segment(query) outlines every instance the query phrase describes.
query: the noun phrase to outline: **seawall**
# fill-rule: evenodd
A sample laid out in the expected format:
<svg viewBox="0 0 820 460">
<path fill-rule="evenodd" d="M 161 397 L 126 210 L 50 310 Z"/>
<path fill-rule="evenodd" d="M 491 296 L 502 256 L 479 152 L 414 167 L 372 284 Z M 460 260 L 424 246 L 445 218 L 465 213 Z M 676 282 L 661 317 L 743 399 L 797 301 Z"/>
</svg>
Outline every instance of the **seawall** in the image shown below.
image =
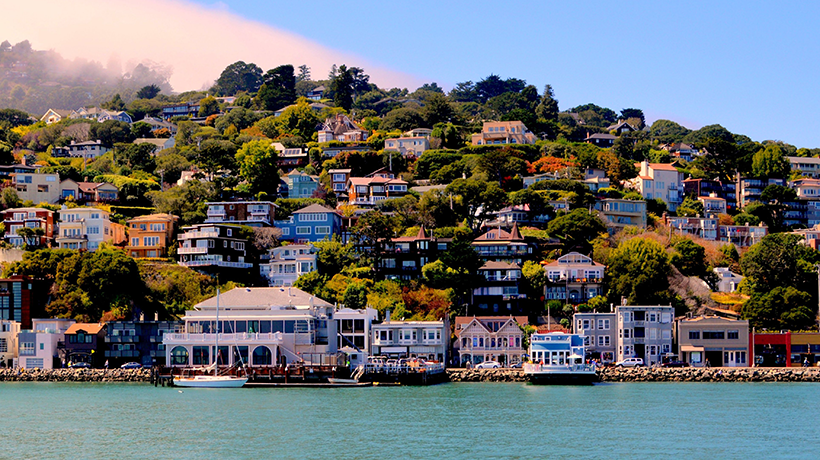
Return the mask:
<svg viewBox="0 0 820 460">
<path fill-rule="evenodd" d="M 820 382 L 820 369 L 814 368 L 714 368 L 709 369 L 697 368 L 610 368 L 598 369 L 598 375 L 601 382 Z M 450 382 L 523 382 L 527 380 L 521 369 L 448 369 L 447 374 Z"/>
<path fill-rule="evenodd" d="M 99 369 L 0 369 L 0 381 L 11 382 L 150 382 L 150 369 L 113 369 L 107 370 Z"/>
</svg>

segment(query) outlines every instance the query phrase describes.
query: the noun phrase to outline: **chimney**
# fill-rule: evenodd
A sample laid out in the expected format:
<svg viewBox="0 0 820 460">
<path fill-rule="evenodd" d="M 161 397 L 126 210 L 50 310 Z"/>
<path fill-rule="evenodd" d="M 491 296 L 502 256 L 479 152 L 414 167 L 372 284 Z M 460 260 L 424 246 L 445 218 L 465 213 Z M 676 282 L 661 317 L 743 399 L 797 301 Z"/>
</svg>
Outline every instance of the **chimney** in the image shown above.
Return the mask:
<svg viewBox="0 0 820 460">
<path fill-rule="evenodd" d="M 391 320 L 391 310 L 389 309 L 386 310 L 385 318 L 385 322 L 390 322 Z"/>
</svg>

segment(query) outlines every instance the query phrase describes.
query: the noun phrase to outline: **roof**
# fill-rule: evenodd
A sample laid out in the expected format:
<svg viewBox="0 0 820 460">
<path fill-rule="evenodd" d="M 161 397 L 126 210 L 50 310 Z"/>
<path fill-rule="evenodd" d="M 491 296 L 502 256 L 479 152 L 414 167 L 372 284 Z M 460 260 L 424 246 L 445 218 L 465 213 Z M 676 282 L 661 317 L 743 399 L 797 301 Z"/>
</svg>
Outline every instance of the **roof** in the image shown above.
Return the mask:
<svg viewBox="0 0 820 460">
<path fill-rule="evenodd" d="M 335 213 L 335 210 L 326 207 L 315 203 L 308 206 L 293 212 L 293 214 L 306 213 Z"/>
<path fill-rule="evenodd" d="M 672 164 L 662 163 L 648 163 L 649 167 L 655 170 L 656 170 L 678 171 L 677 170 Z"/>
<path fill-rule="evenodd" d="M 235 288 L 218 296 L 220 308 L 256 307 L 285 306 L 289 305 L 300 306 L 308 306 L 312 302 L 314 306 L 329 307 L 333 305 L 300 289 L 292 287 L 288 288 L 282 287 L 263 287 L 259 288 Z M 214 296 L 195 305 L 195 309 L 211 309 L 216 307 L 217 296 Z"/>
<path fill-rule="evenodd" d="M 586 138 L 589 139 L 594 139 L 611 140 L 615 140 L 616 136 L 609 134 L 596 133 L 591 135 Z"/>
<path fill-rule="evenodd" d="M 511 233 L 499 228 L 495 228 L 488 231 L 475 239 L 474 242 L 484 242 L 507 241 L 524 241 L 518 230 L 517 224 L 514 224 Z"/>
<path fill-rule="evenodd" d="M 480 270 L 510 270 L 521 269 L 517 264 L 498 261 L 488 261 L 478 269 Z"/>
<path fill-rule="evenodd" d="M 97 183 L 95 182 L 77 182 L 78 188 L 82 191 L 88 193 L 92 193 L 100 187 L 104 185 L 109 185 L 112 187 L 117 188 L 113 184 L 102 182 Z"/>
<path fill-rule="evenodd" d="M 163 213 L 155 213 L 157 214 L 144 215 L 135 217 L 126 221 L 126 222 L 149 221 L 162 220 L 160 219 L 171 220 L 176 220 L 180 218 L 171 214 Z"/>
<path fill-rule="evenodd" d="M 820 164 L 820 158 L 814 157 L 803 157 L 787 156 L 788 161 L 792 163 L 807 163 Z"/>
<path fill-rule="evenodd" d="M 74 323 L 66 332 L 66 334 L 75 334 L 82 330 L 83 331 L 89 334 L 97 334 L 105 327 L 105 323 Z"/>
<path fill-rule="evenodd" d="M 352 169 L 331 169 L 327 171 L 329 174 L 336 173 L 351 173 Z"/>
<path fill-rule="evenodd" d="M 467 326 L 475 320 L 477 320 L 486 330 L 485 321 L 502 321 L 506 322 L 511 319 L 519 325 L 528 325 L 528 318 L 525 316 L 471 316 L 473 317 L 465 316 L 457 316 L 455 319 L 455 334 L 458 338 L 466 325 Z"/>
<path fill-rule="evenodd" d="M 133 141 L 134 144 L 138 144 L 147 143 L 152 144 L 158 147 L 163 147 L 168 140 L 169 142 L 169 138 L 138 138 Z"/>
</svg>

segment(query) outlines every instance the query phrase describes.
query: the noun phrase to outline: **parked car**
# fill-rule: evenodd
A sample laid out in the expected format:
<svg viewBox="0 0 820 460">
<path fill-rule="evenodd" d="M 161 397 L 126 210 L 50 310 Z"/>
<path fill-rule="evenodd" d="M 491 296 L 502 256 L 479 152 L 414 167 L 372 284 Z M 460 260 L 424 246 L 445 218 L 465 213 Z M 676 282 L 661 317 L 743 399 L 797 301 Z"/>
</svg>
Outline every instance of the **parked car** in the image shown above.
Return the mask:
<svg viewBox="0 0 820 460">
<path fill-rule="evenodd" d="M 662 363 L 660 367 L 669 368 L 677 368 L 690 367 L 690 364 L 686 362 L 677 360 L 673 360 L 675 361 L 670 361 Z"/>
<path fill-rule="evenodd" d="M 642 358 L 627 358 L 621 361 L 616 362 L 615 366 L 620 368 L 623 367 L 640 367 L 644 366 L 644 362 Z"/>
<path fill-rule="evenodd" d="M 120 367 L 123 369 L 138 369 L 142 368 L 142 364 L 135 362 L 129 362 L 124 364 Z"/>
<path fill-rule="evenodd" d="M 522 368 L 522 362 L 518 362 L 508 366 L 511 368 Z"/>
<path fill-rule="evenodd" d="M 83 362 L 74 362 L 69 365 L 69 368 L 91 368 L 91 366 L 89 363 Z"/>
<path fill-rule="evenodd" d="M 496 369 L 501 367 L 500 363 L 496 361 L 485 361 L 480 363 L 475 366 L 476 369 Z"/>
</svg>

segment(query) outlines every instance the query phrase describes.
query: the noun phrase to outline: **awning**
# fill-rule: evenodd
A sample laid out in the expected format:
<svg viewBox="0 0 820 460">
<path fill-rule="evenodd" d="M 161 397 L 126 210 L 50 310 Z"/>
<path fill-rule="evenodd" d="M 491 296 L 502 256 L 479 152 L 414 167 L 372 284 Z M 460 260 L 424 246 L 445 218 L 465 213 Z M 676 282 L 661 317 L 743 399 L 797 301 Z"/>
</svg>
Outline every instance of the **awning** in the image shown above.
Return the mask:
<svg viewBox="0 0 820 460">
<path fill-rule="evenodd" d="M 683 345 L 685 346 L 681 346 L 681 351 L 684 352 L 703 352 L 704 348 L 703 347 L 699 347 L 691 346 Z"/>
<path fill-rule="evenodd" d="M 379 353 L 406 353 L 407 351 L 407 347 L 381 347 L 379 351 L 381 352 Z"/>
</svg>

